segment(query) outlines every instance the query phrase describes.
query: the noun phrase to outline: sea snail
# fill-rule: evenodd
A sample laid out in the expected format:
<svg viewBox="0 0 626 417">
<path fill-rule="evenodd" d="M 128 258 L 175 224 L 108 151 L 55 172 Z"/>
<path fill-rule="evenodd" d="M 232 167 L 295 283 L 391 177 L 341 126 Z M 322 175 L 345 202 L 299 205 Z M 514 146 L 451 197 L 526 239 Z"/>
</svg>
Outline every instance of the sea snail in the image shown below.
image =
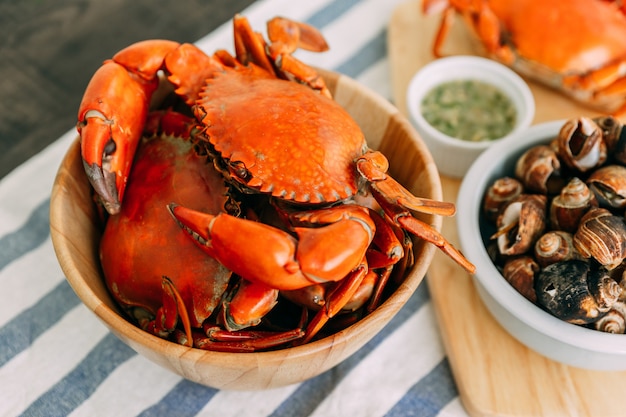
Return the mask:
<svg viewBox="0 0 626 417">
<path fill-rule="evenodd" d="M 541 270 L 535 279 L 535 290 L 538 303 L 554 316 L 568 322 L 575 324 L 586 324 L 594 322 L 607 313 L 618 299 L 623 290 L 617 282 L 610 277 L 605 267 L 592 267 L 592 263 L 584 260 L 569 260 L 553 264 Z"/>
</svg>

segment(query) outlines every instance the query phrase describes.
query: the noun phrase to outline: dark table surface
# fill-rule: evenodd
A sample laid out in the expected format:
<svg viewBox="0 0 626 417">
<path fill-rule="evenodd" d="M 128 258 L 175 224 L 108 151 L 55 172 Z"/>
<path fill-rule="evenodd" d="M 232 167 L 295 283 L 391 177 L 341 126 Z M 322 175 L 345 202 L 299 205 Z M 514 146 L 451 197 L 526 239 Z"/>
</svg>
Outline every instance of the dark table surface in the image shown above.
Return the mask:
<svg viewBox="0 0 626 417">
<path fill-rule="evenodd" d="M 184 42 L 193 42 L 210 32 L 252 3 L 253 0 L 180 0 L 173 2 L 156 2 L 149 0 L 38 0 L 18 1 L 0 0 L 0 179 L 75 125 L 77 111 L 82 95 L 91 75 L 103 61 L 128 44 L 144 39 L 163 38 Z"/>
</svg>

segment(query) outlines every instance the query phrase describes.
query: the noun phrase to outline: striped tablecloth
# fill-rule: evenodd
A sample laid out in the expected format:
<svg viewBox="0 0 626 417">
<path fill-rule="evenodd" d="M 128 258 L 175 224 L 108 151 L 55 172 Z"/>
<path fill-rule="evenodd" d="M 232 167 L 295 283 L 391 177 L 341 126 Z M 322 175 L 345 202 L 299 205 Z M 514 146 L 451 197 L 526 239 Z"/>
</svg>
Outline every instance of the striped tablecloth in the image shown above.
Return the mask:
<svg viewBox="0 0 626 417">
<path fill-rule="evenodd" d="M 49 195 L 57 167 L 76 133 L 69 125 L 69 131 L 42 152 L 26 162 L 0 181 L 0 415 L 147 416 L 343 416 L 465 416 L 441 341 L 426 285 L 421 286 L 405 307 L 381 333 L 350 358 L 326 373 L 306 382 L 273 390 L 248 392 L 215 390 L 185 380 L 138 355 L 114 336 L 83 306 L 66 281 L 54 254 L 49 231 Z M 321 0 L 302 2 L 290 0 L 258 1 L 243 12 L 255 28 L 263 29 L 268 18 L 280 15 L 307 22 L 322 30 L 331 47 L 330 52 L 303 57 L 318 66 L 347 74 L 390 99 L 390 77 L 386 49 L 387 23 L 400 0 Z M 232 49 L 232 25 L 228 22 L 198 42 L 199 47 L 210 53 L 219 48 Z"/>
</svg>

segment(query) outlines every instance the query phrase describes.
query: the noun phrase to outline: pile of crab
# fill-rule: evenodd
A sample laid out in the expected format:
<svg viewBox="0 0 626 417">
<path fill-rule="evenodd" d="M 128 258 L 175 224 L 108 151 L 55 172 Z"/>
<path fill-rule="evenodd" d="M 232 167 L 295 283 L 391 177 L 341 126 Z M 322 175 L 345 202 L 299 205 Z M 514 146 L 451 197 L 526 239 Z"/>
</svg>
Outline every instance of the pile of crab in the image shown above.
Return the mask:
<svg viewBox="0 0 626 417">
<path fill-rule="evenodd" d="M 115 300 L 136 324 L 152 334 L 189 346 L 220 351 L 258 351 L 305 343 L 342 328 L 369 313 L 401 282 L 412 261 L 412 238 L 422 238 L 436 245 L 471 273 L 475 267 L 434 229 L 413 216 L 413 211 L 452 216 L 455 205 L 416 197 L 387 174 L 387 160 L 381 153 L 370 150 L 356 122 L 335 102 L 317 71 L 290 55 L 298 48 L 321 52 L 328 48 L 320 32 L 308 25 L 277 17 L 268 22 L 268 41 L 252 30 L 245 17 L 234 17 L 235 56 L 222 49 L 209 56 L 192 45 L 154 39 L 129 46 L 99 68 L 88 85 L 77 116 L 84 167 L 106 222 L 100 246 L 100 257 L 106 284 Z"/>
<path fill-rule="evenodd" d="M 564 321 L 612 333 L 624 333 L 626 328 L 626 130 L 617 119 L 609 116 L 593 118 L 583 117 L 566 121 L 557 137 L 548 143 L 531 147 L 516 160 L 515 173 L 495 180 L 488 189 L 483 199 L 483 215 L 493 232 L 488 244 L 490 256 L 507 281 L 529 300 Z"/>
</svg>

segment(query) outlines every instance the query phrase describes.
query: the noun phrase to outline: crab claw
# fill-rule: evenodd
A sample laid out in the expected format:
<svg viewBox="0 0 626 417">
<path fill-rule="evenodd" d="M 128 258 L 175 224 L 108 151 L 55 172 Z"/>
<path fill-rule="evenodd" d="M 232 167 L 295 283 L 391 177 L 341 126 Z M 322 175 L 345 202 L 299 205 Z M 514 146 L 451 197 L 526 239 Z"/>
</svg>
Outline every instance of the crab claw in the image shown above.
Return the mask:
<svg viewBox="0 0 626 417">
<path fill-rule="evenodd" d="M 171 202 L 167 207 L 171 215 L 188 234 L 193 237 L 195 242 L 206 251 L 209 251 L 211 238 L 210 232 L 212 228 L 212 224 L 215 220 L 216 216 L 198 211 L 189 209 Z"/>
<path fill-rule="evenodd" d="M 250 281 L 261 283 L 280 290 L 292 290 L 324 282 L 342 280 L 362 261 L 375 233 L 375 226 L 363 207 L 348 205 L 308 212 L 300 212 L 295 229 L 297 238 L 284 231 L 266 224 L 221 213 L 214 216 L 171 203 L 168 207 L 170 213 L 186 233 L 208 254 L 234 273 Z M 300 227 L 300 223 L 314 225 L 319 227 Z"/>
<path fill-rule="evenodd" d="M 137 145 L 141 137 L 151 95 L 156 85 L 151 82 L 139 81 L 122 66 L 112 61 L 108 61 L 96 71 L 87 88 L 79 109 L 77 129 L 81 137 L 81 150 L 84 167 L 89 180 L 108 212 L 114 215 L 120 211 L 120 206 L 129 172 Z"/>
<path fill-rule="evenodd" d="M 87 87 L 79 108 L 77 129 L 81 137 L 81 150 L 85 171 L 91 184 L 109 213 L 114 214 L 119 212 L 128 176 L 137 146 L 141 137 L 152 95 L 159 85 L 158 70 L 162 68 L 165 57 L 180 45 L 176 42 L 160 40 L 138 42 L 117 53 L 111 60 L 107 60 L 94 74 Z"/>
</svg>

